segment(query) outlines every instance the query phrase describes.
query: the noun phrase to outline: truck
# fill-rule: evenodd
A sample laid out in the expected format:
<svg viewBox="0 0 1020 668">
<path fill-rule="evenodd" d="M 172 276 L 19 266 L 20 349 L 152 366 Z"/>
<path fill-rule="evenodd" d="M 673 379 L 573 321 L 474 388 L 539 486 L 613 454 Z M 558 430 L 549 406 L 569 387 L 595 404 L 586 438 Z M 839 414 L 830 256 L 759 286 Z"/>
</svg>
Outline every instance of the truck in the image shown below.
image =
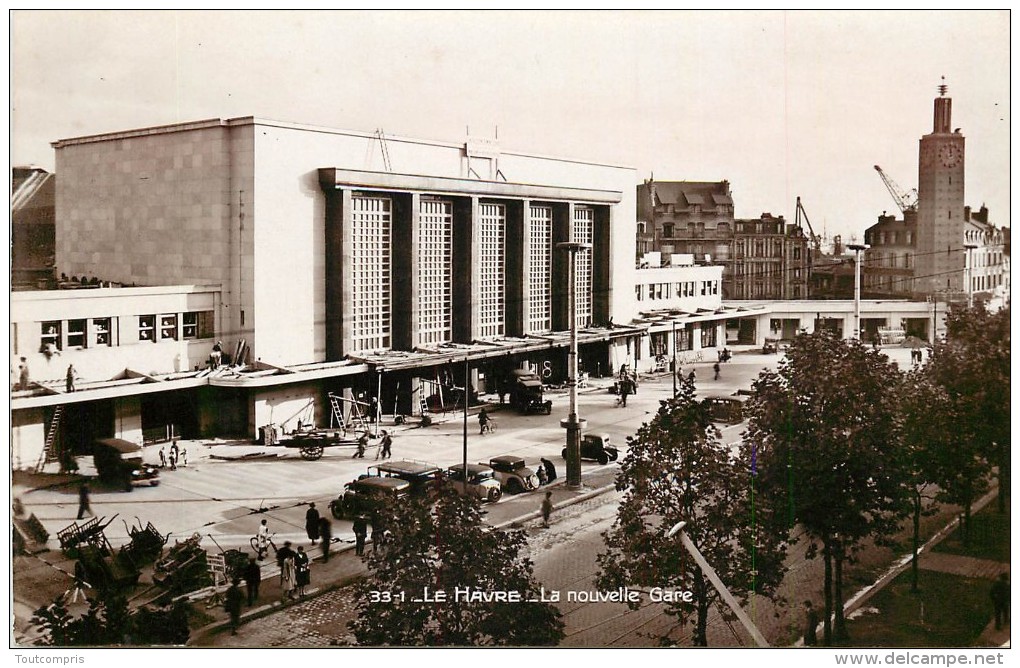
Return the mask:
<svg viewBox="0 0 1020 668">
<path fill-rule="evenodd" d="M 534 412 L 538 413 L 551 414 L 552 402 L 544 399 L 544 392 L 542 380 L 538 375 L 528 370 L 519 369 L 512 371 L 510 395 L 510 403 L 518 412 L 525 414 Z"/>
<path fill-rule="evenodd" d="M 144 464 L 140 446 L 122 439 L 109 438 L 95 440 L 93 447 L 93 460 L 100 480 L 110 484 L 121 486 L 124 490 L 130 492 L 137 486 L 157 486 L 159 482 L 159 471 L 153 466 Z"/>
</svg>

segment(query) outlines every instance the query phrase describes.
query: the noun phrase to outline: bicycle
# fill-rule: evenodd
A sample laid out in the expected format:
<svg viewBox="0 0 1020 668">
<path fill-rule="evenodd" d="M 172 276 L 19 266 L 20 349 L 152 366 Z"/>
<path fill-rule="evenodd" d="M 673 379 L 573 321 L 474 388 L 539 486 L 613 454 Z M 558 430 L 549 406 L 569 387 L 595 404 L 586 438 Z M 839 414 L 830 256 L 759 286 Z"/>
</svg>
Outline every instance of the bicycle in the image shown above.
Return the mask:
<svg viewBox="0 0 1020 668">
<path fill-rule="evenodd" d="M 272 539 L 275 533 L 267 537 L 267 545 L 263 547 L 259 545 L 259 535 L 253 536 L 250 540 L 251 549 L 256 553 L 257 558 L 261 559 L 264 552 L 268 553 L 268 548 L 271 547 L 274 554 L 274 556 L 278 549 Z"/>
</svg>

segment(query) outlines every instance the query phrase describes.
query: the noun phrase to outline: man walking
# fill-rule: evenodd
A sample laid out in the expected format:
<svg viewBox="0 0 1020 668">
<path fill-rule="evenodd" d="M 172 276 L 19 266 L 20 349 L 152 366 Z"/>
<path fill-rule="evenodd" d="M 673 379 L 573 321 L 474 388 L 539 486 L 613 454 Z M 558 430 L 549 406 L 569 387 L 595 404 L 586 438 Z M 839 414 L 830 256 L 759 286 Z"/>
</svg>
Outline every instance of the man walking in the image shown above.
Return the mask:
<svg viewBox="0 0 1020 668">
<path fill-rule="evenodd" d="M 82 519 L 86 512 L 93 517 L 96 516 L 90 507 L 90 493 L 89 488 L 86 482 L 82 482 L 79 488 L 79 507 L 77 517 L 77 519 Z"/>
<path fill-rule="evenodd" d="M 306 510 L 305 528 L 312 545 L 314 546 L 319 537 L 319 531 L 320 515 L 316 507 L 314 502 L 311 502 L 307 511 Z"/>
<path fill-rule="evenodd" d="M 381 450 L 380 457 L 383 459 L 387 459 L 391 457 L 392 437 L 385 429 L 382 432 Z"/>
<path fill-rule="evenodd" d="M 354 520 L 353 525 L 356 541 L 356 556 L 363 556 L 367 535 L 367 523 L 365 517 L 359 514 Z"/>
<path fill-rule="evenodd" d="M 718 381 L 720 377 L 720 365 L 717 361 L 713 366 L 714 374 L 714 380 Z"/>
<path fill-rule="evenodd" d="M 68 366 L 66 377 L 66 392 L 71 393 L 75 392 L 75 381 L 77 377 L 77 374 L 72 364 Z"/>
<path fill-rule="evenodd" d="M 331 523 L 328 517 L 324 516 L 320 518 L 319 534 L 322 542 L 323 564 L 328 562 L 331 545 L 332 535 L 332 528 Z"/>
<path fill-rule="evenodd" d="M 231 629 L 232 635 L 237 635 L 237 631 L 239 627 L 243 599 L 243 595 L 239 587 L 240 578 L 235 577 L 225 595 L 225 601 L 224 606 L 230 617 Z"/>
</svg>

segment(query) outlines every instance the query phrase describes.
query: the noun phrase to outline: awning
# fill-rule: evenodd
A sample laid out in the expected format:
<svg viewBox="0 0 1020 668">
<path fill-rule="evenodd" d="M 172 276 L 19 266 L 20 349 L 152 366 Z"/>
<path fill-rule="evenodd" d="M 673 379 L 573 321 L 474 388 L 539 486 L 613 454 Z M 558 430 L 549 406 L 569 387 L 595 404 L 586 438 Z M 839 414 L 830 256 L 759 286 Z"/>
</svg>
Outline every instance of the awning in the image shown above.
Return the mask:
<svg viewBox="0 0 1020 668">
<path fill-rule="evenodd" d="M 109 438 L 107 439 L 97 439 L 96 444 L 111 448 L 123 454 L 127 454 L 137 452 L 141 449 L 138 445 L 125 440 L 113 438 Z"/>
</svg>

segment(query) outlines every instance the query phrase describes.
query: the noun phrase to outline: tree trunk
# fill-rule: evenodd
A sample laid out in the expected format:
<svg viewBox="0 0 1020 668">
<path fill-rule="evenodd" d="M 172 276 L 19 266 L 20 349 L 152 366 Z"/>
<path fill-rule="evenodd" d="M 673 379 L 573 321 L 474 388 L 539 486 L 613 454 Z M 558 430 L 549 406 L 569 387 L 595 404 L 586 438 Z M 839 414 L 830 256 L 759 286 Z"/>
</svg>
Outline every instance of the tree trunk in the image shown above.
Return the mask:
<svg viewBox="0 0 1020 668">
<path fill-rule="evenodd" d="M 919 572 L 918 553 L 920 545 L 920 522 L 922 507 L 922 498 L 920 492 L 915 491 L 913 502 L 913 525 L 912 548 L 911 575 L 911 591 L 915 593 L 919 592 Z"/>
<path fill-rule="evenodd" d="M 847 641 L 849 638 L 845 623 L 844 610 L 844 601 L 842 587 L 842 573 L 843 555 L 841 545 L 837 545 L 833 557 L 835 569 L 834 578 L 834 614 L 835 618 L 834 622 L 833 635 L 835 641 L 841 643 Z"/>
<path fill-rule="evenodd" d="M 824 577 L 824 608 L 823 631 L 823 644 L 830 647 L 832 643 L 832 631 L 831 622 L 833 606 L 832 593 L 832 569 L 831 552 L 827 538 L 823 543 Z"/>
</svg>

